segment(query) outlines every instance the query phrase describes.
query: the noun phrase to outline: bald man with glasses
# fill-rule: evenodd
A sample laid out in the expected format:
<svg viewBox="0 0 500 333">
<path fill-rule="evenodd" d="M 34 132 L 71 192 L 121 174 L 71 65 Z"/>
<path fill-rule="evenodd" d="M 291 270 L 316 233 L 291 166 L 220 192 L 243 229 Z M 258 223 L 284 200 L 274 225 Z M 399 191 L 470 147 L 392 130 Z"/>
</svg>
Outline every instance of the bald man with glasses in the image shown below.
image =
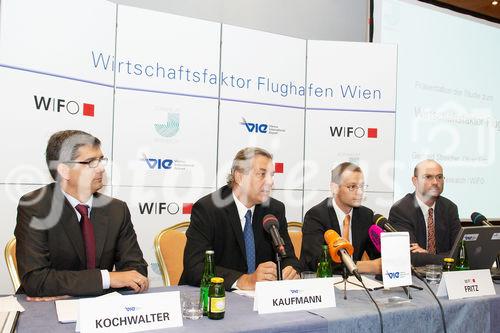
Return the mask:
<svg viewBox="0 0 500 333">
<path fill-rule="evenodd" d="M 137 292 L 142 292 L 148 289 L 147 266 L 137 240 L 126 203 L 97 192 L 103 187 L 107 159 L 102 154 L 100 140 L 85 132 L 77 130 L 68 130 L 55 133 L 49 139 L 46 150 L 46 163 L 55 182 L 27 194 L 21 198 L 18 206 L 17 223 L 15 227 L 17 264 L 21 285 L 17 293 L 26 293 L 30 301 L 48 301 L 67 296 L 96 296 L 115 288 L 127 288 Z"/>
<path fill-rule="evenodd" d="M 322 252 L 322 245 L 325 244 L 324 234 L 328 229 L 332 229 L 352 244 L 354 248 L 353 260 L 357 262 L 357 266 L 360 273 L 368 273 L 377 274 L 381 273 L 381 264 L 380 255 L 371 242 L 368 235 L 368 229 L 373 223 L 373 211 L 361 205 L 365 191 L 367 187 L 364 182 L 364 176 L 360 167 L 350 162 L 344 162 L 332 169 L 330 187 L 332 195 L 310 209 L 305 215 L 302 229 L 303 235 L 300 261 L 304 270 L 316 271 L 319 258 Z M 361 260 L 365 251 L 371 260 Z"/>
<path fill-rule="evenodd" d="M 431 256 L 421 263 L 441 263 L 443 258 L 447 256 L 452 247 L 460 228 L 460 223 L 457 206 L 450 200 L 441 195 L 444 189 L 444 183 L 445 179 L 442 166 L 434 160 L 425 160 L 420 162 L 415 166 L 412 181 L 416 191 L 408 194 L 392 206 L 389 216 L 389 220 L 394 227 L 401 231 L 408 231 L 410 236 L 410 249 L 413 254 L 427 254 Z M 412 255 L 412 261 L 416 266 L 415 257 Z"/>
</svg>

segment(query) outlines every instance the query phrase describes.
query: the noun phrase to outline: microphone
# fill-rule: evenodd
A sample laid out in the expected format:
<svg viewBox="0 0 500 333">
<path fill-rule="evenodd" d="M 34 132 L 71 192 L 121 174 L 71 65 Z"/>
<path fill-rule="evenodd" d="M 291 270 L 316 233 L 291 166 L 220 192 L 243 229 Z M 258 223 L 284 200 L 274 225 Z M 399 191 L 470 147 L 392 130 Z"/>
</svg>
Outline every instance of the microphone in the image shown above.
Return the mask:
<svg viewBox="0 0 500 333">
<path fill-rule="evenodd" d="M 339 263 L 343 262 L 349 272 L 355 276 L 359 281 L 362 281 L 361 277 L 359 273 L 356 265 L 352 259 L 353 250 L 353 246 L 346 240 L 340 237 L 336 231 L 330 229 L 325 232 L 324 237 L 329 249 L 330 256 L 334 262 Z"/>
<path fill-rule="evenodd" d="M 473 224 L 481 224 L 483 225 L 492 227 L 493 225 L 487 220 L 485 216 L 477 212 L 473 212 L 471 215 L 471 219 Z"/>
<path fill-rule="evenodd" d="M 287 257 L 286 252 L 284 242 L 279 233 L 279 223 L 276 217 L 272 214 L 268 214 L 264 216 L 262 221 L 263 227 L 266 232 L 270 233 L 272 238 L 273 244 L 277 253 L 283 257 Z"/>
<path fill-rule="evenodd" d="M 385 217 L 380 214 L 375 214 L 373 218 L 373 223 L 378 226 L 384 229 L 389 232 L 397 232 L 397 231 L 388 221 Z"/>
<path fill-rule="evenodd" d="M 368 234 L 371 241 L 375 247 L 378 252 L 381 253 L 381 235 L 384 231 L 382 228 L 377 225 L 373 224 L 368 230 Z"/>
</svg>

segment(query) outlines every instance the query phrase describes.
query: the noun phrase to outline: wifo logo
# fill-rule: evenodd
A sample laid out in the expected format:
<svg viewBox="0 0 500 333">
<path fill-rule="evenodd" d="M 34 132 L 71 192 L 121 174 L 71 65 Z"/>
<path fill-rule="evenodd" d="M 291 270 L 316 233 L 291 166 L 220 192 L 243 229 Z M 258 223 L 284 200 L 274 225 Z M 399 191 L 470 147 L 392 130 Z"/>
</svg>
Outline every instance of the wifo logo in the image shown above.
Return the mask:
<svg viewBox="0 0 500 333">
<path fill-rule="evenodd" d="M 167 122 L 158 124 L 158 123 L 154 124 L 155 129 L 158 134 L 164 137 L 172 137 L 178 133 L 179 129 L 179 121 L 180 117 L 178 113 L 169 113 L 168 116 Z"/>
<path fill-rule="evenodd" d="M 330 133 L 332 137 L 358 138 L 359 139 L 367 137 L 368 138 L 378 138 L 378 128 L 368 128 L 349 126 L 330 126 Z"/>
<path fill-rule="evenodd" d="M 95 108 L 94 104 L 86 103 L 79 102 L 75 100 L 61 98 L 41 96 L 37 95 L 33 95 L 36 109 L 44 111 L 49 111 L 61 113 L 61 112 L 66 113 L 73 115 L 77 115 L 81 113 L 84 116 L 94 117 Z"/>
<path fill-rule="evenodd" d="M 191 214 L 192 207 L 193 203 L 182 203 L 182 212 L 179 204 L 175 202 L 169 202 L 171 203 L 165 202 L 139 202 L 139 211 L 141 215 L 147 214 L 148 215 L 160 215 L 166 213 L 173 215 L 177 214 L 180 212 L 183 214 Z"/>
</svg>

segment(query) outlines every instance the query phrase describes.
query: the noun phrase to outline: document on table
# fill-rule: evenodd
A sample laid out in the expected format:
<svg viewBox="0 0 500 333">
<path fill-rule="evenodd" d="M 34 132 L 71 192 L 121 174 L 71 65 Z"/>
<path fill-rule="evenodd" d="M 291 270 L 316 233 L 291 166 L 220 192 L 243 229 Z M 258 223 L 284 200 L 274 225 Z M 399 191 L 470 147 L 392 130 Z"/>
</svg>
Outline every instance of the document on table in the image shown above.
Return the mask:
<svg viewBox="0 0 500 333">
<path fill-rule="evenodd" d="M 359 280 L 354 276 L 349 276 L 347 280 L 348 281 L 346 285 L 346 290 L 364 290 Z M 376 289 L 383 288 L 383 284 L 373 279 L 369 278 L 365 276 L 362 276 L 362 280 L 366 287 L 366 288 L 371 289 Z M 342 281 L 342 277 L 334 277 L 335 283 L 339 284 L 334 285 L 339 289 L 342 290 L 344 289 L 344 283 L 339 283 L 337 283 Z"/>
<path fill-rule="evenodd" d="M 57 315 L 58 317 L 58 321 L 62 323 L 69 323 L 76 322 L 78 318 L 79 314 L 79 299 L 71 299 L 67 300 L 59 300 L 55 301 Z M 99 297 L 113 297 L 122 296 L 117 291 L 112 293 L 106 294 Z"/>
<path fill-rule="evenodd" d="M 15 297 L 11 295 L 11 296 L 4 297 L 0 297 L 0 308 L 2 312 L 19 311 L 23 313 L 24 309 L 20 304 Z"/>
</svg>

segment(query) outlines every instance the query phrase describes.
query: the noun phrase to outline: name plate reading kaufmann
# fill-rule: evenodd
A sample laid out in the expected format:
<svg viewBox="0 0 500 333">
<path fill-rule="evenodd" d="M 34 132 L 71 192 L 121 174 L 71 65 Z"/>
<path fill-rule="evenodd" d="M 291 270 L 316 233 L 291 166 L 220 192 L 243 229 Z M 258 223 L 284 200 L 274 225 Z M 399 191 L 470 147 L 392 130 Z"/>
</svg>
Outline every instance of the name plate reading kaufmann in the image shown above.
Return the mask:
<svg viewBox="0 0 500 333">
<path fill-rule="evenodd" d="M 170 292 L 130 295 L 118 297 L 102 298 L 89 298 L 80 300 L 80 315 L 79 319 L 80 329 L 81 333 L 92 332 L 135 332 L 172 327 L 179 327 L 183 325 L 180 304 L 180 294 L 178 291 Z"/>
<path fill-rule="evenodd" d="M 316 279 L 292 280 L 258 282 L 256 286 L 254 304 L 254 310 L 258 310 L 259 314 L 285 312 L 294 311 L 316 309 L 331 307 L 335 307 L 334 278 L 320 278 Z"/>
</svg>

